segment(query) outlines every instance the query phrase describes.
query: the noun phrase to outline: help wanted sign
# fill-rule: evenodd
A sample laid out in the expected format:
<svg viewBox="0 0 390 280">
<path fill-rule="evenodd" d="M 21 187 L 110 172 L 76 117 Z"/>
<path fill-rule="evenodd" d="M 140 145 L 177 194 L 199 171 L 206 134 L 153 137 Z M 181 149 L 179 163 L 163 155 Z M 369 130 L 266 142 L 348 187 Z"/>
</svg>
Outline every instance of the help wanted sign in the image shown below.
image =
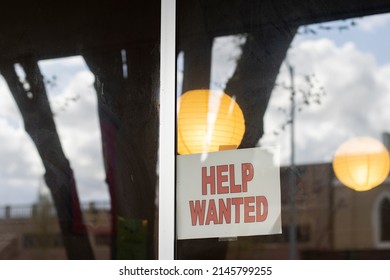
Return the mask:
<svg viewBox="0 0 390 280">
<path fill-rule="evenodd" d="M 253 148 L 225 151 L 203 154 L 183 155 L 177 157 L 177 239 L 189 239 L 219 237 L 228 237 L 275 234 L 281 233 L 281 210 L 279 154 L 277 148 Z"/>
</svg>

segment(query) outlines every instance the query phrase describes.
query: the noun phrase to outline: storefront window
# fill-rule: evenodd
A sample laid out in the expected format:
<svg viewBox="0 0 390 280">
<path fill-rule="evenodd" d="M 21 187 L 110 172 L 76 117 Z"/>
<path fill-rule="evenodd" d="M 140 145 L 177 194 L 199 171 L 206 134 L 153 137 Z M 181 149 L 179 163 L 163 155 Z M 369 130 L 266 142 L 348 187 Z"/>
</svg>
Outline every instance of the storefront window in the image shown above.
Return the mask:
<svg viewBox="0 0 390 280">
<path fill-rule="evenodd" d="M 367 16 L 375 12 L 369 4 L 363 4 L 353 10 L 343 6 L 311 7 L 307 3 L 289 8 L 285 5 L 258 1 L 242 4 L 232 0 L 222 6 L 204 1 L 178 1 L 178 30 L 177 89 L 178 103 L 177 126 L 177 259 L 293 259 L 386 258 L 390 256 L 378 240 L 387 241 L 386 211 L 387 199 L 378 201 L 388 189 L 389 156 L 387 107 L 389 87 L 387 80 L 389 57 L 385 50 L 388 43 L 385 36 L 390 28 L 388 14 Z M 234 110 L 236 106 L 240 108 L 244 121 L 244 132 L 240 134 L 240 121 L 236 120 Z M 253 173 L 244 168 L 259 157 L 264 165 L 253 164 Z M 274 157 L 268 163 L 264 155 L 256 155 L 257 151 L 264 151 Z M 230 109 L 224 109 L 225 96 L 229 97 Z M 220 130 L 229 131 L 218 140 Z M 277 168 L 277 179 L 273 179 L 273 168 Z M 197 95 L 190 102 L 186 103 L 190 95 Z M 253 200 L 251 191 L 257 188 Z M 273 227 L 266 224 L 272 218 Z"/>
<path fill-rule="evenodd" d="M 1 39 L 0 46 L 0 111 L 0 157 L 1 161 L 0 182 L 0 259 L 156 259 L 158 231 L 157 224 L 157 166 L 159 131 L 159 94 L 160 1 L 133 2 L 127 1 L 70 3 L 63 0 L 50 3 L 6 3 L 6 13 L 1 17 L 0 32 Z"/>
<path fill-rule="evenodd" d="M 390 259 L 389 200 L 389 141 L 390 63 L 388 33 L 390 29 L 390 5 L 381 0 L 347 2 L 333 1 L 311 3 L 303 1 L 236 1 L 192 0 L 127 2 L 93 3 L 71 5 L 63 0 L 51 3 L 8 3 L 0 27 L 0 162 L 0 259 L 381 259 Z"/>
</svg>

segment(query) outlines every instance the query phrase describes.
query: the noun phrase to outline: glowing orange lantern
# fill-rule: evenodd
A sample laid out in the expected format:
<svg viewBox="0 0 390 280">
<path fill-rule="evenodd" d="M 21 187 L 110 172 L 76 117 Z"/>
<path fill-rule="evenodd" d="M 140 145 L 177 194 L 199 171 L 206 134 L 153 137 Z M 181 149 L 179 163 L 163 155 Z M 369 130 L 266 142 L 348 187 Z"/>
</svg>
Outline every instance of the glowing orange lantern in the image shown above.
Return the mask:
<svg viewBox="0 0 390 280">
<path fill-rule="evenodd" d="M 219 151 L 222 146 L 233 146 L 238 147 L 242 140 L 245 130 L 245 123 L 242 111 L 234 99 L 221 91 L 209 90 L 191 90 L 182 95 L 178 101 L 178 154 L 189 154 Z"/>
<path fill-rule="evenodd" d="M 367 191 L 379 185 L 387 178 L 389 171 L 389 154 L 385 146 L 380 142 L 375 139 L 368 137 L 358 137 L 349 140 L 342 144 L 336 151 L 333 162 L 333 168 L 338 179 L 346 186 L 357 191 Z"/>
</svg>

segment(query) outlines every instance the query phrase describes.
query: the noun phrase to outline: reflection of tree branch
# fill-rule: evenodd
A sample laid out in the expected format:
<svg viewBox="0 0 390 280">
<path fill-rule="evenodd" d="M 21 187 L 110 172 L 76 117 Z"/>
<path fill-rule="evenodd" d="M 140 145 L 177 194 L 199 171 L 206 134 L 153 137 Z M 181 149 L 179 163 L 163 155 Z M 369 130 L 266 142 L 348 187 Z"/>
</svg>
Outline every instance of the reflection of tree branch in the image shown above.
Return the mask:
<svg viewBox="0 0 390 280">
<path fill-rule="evenodd" d="M 286 53 L 295 34 L 297 28 L 282 26 L 266 26 L 262 29 L 247 35 L 246 41 L 242 48 L 242 53 L 237 65 L 235 72 L 228 82 L 225 91 L 230 95 L 237 97 L 237 101 L 243 111 L 245 119 L 246 127 L 245 135 L 240 147 L 254 147 L 263 134 L 263 119 L 276 78 Z"/>
<path fill-rule="evenodd" d="M 19 109 L 23 119 L 26 131 L 33 141 L 41 158 L 46 171 L 45 176 L 46 183 L 50 190 L 55 204 L 58 216 L 64 244 L 69 259 L 93 259 L 93 253 L 89 241 L 86 228 L 83 222 L 82 215 L 79 203 L 73 172 L 67 159 L 63 151 L 53 118 L 42 75 L 37 62 L 34 58 L 29 57 L 22 60 L 21 65 L 25 71 L 27 86 L 23 86 L 15 70 L 13 61 L 0 61 L 0 71 L 7 83 Z"/>
<path fill-rule="evenodd" d="M 93 50 L 82 54 L 90 70 L 95 76 L 95 86 L 98 102 L 98 107 L 106 175 L 106 181 L 108 185 L 111 199 L 112 235 L 111 254 L 112 258 L 121 258 L 126 254 L 131 258 L 126 251 L 126 246 L 147 258 L 154 259 L 155 255 L 154 245 L 155 241 L 155 190 L 157 179 L 155 170 L 157 161 L 158 133 L 158 110 L 156 104 L 157 60 L 154 47 L 156 43 L 152 42 L 149 44 L 133 46 L 123 49 Z M 140 243 L 128 241 L 125 247 L 120 234 L 120 219 L 130 221 L 147 221 L 147 244 L 141 248 Z M 130 63 L 128 75 L 123 75 L 123 52 L 126 57 L 126 62 Z M 118 242 L 122 242 L 122 246 L 118 246 Z"/>
<path fill-rule="evenodd" d="M 307 25 L 303 26 L 298 30 L 298 34 L 301 35 L 317 35 L 317 32 L 322 31 L 328 31 L 337 30 L 341 32 L 349 29 L 354 27 L 358 24 L 357 23 L 356 19 L 351 19 L 347 20 L 343 20 L 343 22 L 339 24 L 335 25 L 325 24 L 323 23 L 315 25 Z"/>
<path fill-rule="evenodd" d="M 310 75 L 306 74 L 304 77 L 304 85 L 306 85 L 305 89 L 301 88 L 297 88 L 295 97 L 296 99 L 296 107 L 299 113 L 303 111 L 304 107 L 308 107 L 314 104 L 321 105 L 322 103 L 322 99 L 326 94 L 325 88 L 321 85 L 317 78 L 315 74 Z M 280 134 L 292 121 L 290 115 L 290 111 L 282 107 L 278 107 L 277 110 L 281 112 L 286 116 L 286 120 L 279 125 L 279 128 L 274 129 L 272 133 L 276 136 Z M 291 86 L 287 86 L 284 82 L 280 83 L 276 83 L 274 87 L 279 87 L 291 93 Z"/>
</svg>

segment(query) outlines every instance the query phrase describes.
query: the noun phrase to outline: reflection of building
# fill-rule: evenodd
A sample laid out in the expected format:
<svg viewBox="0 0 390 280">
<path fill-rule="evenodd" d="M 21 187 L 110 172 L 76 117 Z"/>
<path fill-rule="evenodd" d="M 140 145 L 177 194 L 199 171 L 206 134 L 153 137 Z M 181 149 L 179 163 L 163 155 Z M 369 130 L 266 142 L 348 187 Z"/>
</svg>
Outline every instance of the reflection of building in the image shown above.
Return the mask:
<svg viewBox="0 0 390 280">
<path fill-rule="evenodd" d="M 8 206 L 0 208 L 0 259 L 66 259 L 66 254 L 63 246 L 57 218 L 54 208 L 50 204 L 45 207 L 34 205 L 32 206 Z M 90 239 L 97 259 L 109 259 L 110 233 L 110 217 L 107 203 L 91 203 L 83 208 L 84 219 L 88 228 Z"/>
<path fill-rule="evenodd" d="M 390 259 L 390 178 L 378 187 L 366 192 L 357 192 L 343 186 L 334 176 L 330 163 L 297 166 L 295 170 L 297 177 L 297 232 L 298 256 L 302 259 L 374 259 Z M 0 259 L 66 259 L 55 212 L 51 206 L 47 208 L 34 206 L 25 207 L 0 207 Z M 288 237 L 289 215 L 288 197 L 290 168 L 284 167 L 281 172 L 283 234 L 278 235 L 247 237 L 239 237 L 237 241 L 229 242 L 229 258 L 288 259 Z M 90 234 L 90 239 L 98 259 L 109 259 L 109 226 L 110 222 L 108 204 L 91 203 L 82 208 Z"/>
<path fill-rule="evenodd" d="M 297 176 L 297 236 L 298 258 L 305 259 L 390 259 L 390 179 L 386 180 L 383 184 L 369 191 L 363 192 L 356 192 L 344 186 L 335 178 L 331 163 L 298 166 L 295 171 Z M 283 234 L 239 239 L 236 243 L 232 242 L 229 244 L 231 252 L 247 258 L 274 259 L 288 259 L 288 245 L 289 207 L 288 203 L 289 177 L 290 168 L 282 168 L 281 173 Z"/>
</svg>

